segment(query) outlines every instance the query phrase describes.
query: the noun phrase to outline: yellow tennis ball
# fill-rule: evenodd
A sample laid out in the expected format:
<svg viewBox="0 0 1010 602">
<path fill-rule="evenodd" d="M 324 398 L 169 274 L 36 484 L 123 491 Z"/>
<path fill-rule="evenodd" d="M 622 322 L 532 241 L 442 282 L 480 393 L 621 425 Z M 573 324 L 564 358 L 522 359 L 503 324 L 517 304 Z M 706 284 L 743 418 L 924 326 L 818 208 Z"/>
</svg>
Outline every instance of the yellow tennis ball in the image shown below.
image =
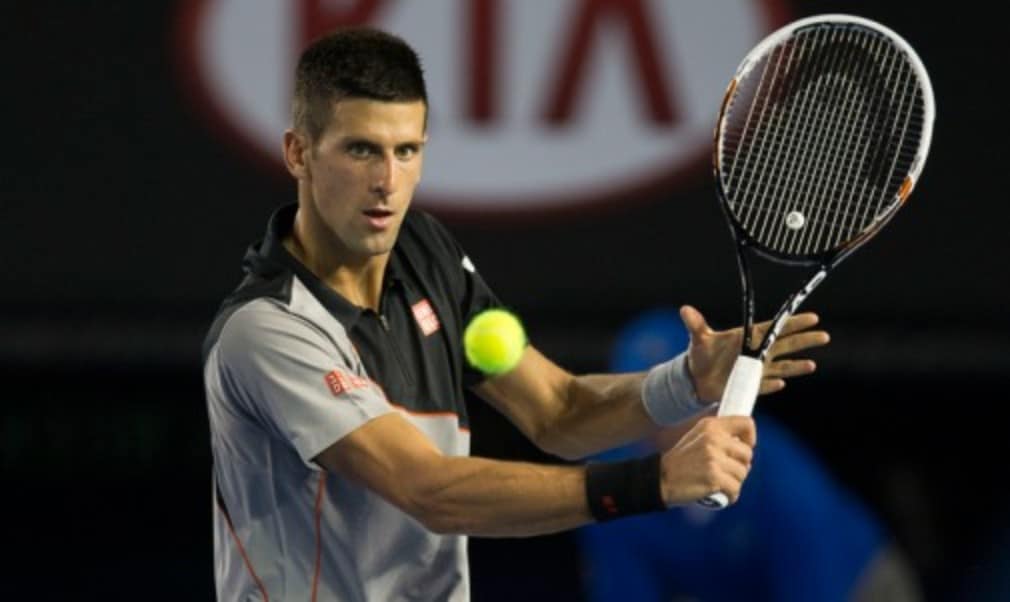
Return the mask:
<svg viewBox="0 0 1010 602">
<path fill-rule="evenodd" d="M 466 358 L 471 365 L 486 374 L 495 375 L 507 372 L 514 368 L 520 360 L 527 342 L 525 331 L 519 319 L 511 313 L 502 309 L 490 309 L 482 312 L 473 318 L 464 331 L 464 347 Z"/>
</svg>

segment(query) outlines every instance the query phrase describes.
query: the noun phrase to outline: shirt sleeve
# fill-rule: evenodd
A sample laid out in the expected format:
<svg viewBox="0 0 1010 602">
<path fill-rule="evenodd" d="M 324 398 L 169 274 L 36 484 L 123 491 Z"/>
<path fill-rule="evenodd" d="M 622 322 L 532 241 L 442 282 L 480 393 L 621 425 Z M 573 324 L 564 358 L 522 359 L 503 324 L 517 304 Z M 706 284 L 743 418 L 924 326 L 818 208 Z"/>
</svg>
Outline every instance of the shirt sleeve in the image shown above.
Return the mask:
<svg viewBox="0 0 1010 602">
<path fill-rule="evenodd" d="M 379 386 L 370 380 L 346 336 L 330 336 L 304 320 L 267 301 L 256 301 L 236 311 L 222 329 L 216 359 L 226 399 L 241 406 L 249 416 L 271 434 L 289 442 L 306 463 L 346 435 L 371 420 L 393 410 Z"/>
</svg>

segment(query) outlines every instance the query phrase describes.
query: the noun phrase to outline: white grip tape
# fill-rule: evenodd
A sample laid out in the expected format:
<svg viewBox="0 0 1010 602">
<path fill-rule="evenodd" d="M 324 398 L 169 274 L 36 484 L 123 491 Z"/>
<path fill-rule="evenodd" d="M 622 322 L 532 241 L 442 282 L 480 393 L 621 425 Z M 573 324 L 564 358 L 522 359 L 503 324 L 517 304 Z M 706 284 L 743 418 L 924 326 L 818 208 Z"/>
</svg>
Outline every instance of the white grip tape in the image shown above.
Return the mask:
<svg viewBox="0 0 1010 602">
<path fill-rule="evenodd" d="M 718 411 L 718 416 L 729 416 L 733 415 L 748 416 L 752 413 L 760 386 L 763 370 L 763 363 L 758 359 L 740 355 L 737 359 L 726 385 Z M 696 502 L 702 507 L 713 510 L 723 509 L 730 504 L 728 498 L 723 492 L 716 492 Z"/>
<path fill-rule="evenodd" d="M 703 507 L 710 510 L 719 510 L 729 506 L 729 501 L 727 496 L 721 492 L 716 492 L 696 502 Z"/>
<path fill-rule="evenodd" d="M 763 370 L 763 363 L 758 359 L 741 355 L 737 358 L 726 385 L 718 411 L 718 416 L 751 416 L 760 386 Z"/>
</svg>

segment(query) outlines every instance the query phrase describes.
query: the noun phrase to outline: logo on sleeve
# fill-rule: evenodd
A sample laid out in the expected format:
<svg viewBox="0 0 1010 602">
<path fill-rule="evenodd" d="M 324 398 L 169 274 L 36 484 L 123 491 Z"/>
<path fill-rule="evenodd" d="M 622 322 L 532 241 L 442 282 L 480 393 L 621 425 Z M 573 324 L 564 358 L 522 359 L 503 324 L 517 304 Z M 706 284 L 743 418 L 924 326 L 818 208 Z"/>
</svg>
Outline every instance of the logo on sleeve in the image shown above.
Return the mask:
<svg viewBox="0 0 1010 602">
<path fill-rule="evenodd" d="M 423 299 L 412 306 L 413 314 L 418 325 L 425 336 L 429 336 L 440 329 L 440 323 L 436 313 L 427 299 Z"/>
<path fill-rule="evenodd" d="M 372 384 L 370 380 L 366 378 L 351 374 L 346 374 L 343 372 L 335 369 L 325 375 L 325 382 L 335 397 L 351 390 L 367 387 Z"/>
</svg>

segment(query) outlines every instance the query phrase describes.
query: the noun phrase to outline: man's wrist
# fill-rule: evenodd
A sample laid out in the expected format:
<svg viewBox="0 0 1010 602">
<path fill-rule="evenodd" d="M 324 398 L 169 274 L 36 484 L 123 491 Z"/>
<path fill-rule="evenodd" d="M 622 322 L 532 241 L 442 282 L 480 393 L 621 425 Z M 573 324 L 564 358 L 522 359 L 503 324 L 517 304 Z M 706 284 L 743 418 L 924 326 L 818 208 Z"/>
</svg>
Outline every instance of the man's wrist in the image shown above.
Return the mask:
<svg viewBox="0 0 1010 602">
<path fill-rule="evenodd" d="M 657 453 L 645 458 L 607 463 L 592 463 L 586 466 L 586 493 L 589 510 L 595 520 L 602 522 L 626 516 L 665 510 L 666 506 L 661 489 L 661 458 Z"/>
<path fill-rule="evenodd" d="M 642 387 L 642 399 L 644 408 L 654 422 L 659 425 L 669 425 L 674 424 L 710 405 L 699 398 L 695 389 L 692 377 L 688 369 L 688 359 L 687 352 L 683 352 L 671 360 L 653 367 L 647 374 Z"/>
</svg>

